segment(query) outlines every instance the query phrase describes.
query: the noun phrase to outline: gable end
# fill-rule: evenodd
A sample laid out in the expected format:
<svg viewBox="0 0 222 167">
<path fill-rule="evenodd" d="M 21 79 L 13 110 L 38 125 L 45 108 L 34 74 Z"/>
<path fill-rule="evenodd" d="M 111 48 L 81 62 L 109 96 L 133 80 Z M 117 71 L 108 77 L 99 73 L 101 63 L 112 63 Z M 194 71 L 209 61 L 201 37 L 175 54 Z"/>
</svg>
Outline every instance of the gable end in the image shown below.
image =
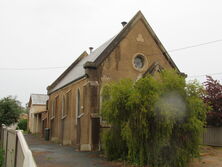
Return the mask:
<svg viewBox="0 0 222 167">
<path fill-rule="evenodd" d="M 129 32 L 136 23 L 140 20 L 142 21 L 147 29 L 150 33 L 156 44 L 159 48 L 164 56 L 172 67 L 179 72 L 179 70 L 175 63 L 174 62 L 171 58 L 166 50 L 160 41 L 151 27 L 148 23 L 144 16 L 143 15 L 141 11 L 139 11 L 130 21 L 120 32 L 112 41 L 107 48 L 105 48 L 103 52 L 100 55 L 95 61 L 95 65 L 98 67 L 106 58 L 117 46 L 120 42 Z"/>
</svg>

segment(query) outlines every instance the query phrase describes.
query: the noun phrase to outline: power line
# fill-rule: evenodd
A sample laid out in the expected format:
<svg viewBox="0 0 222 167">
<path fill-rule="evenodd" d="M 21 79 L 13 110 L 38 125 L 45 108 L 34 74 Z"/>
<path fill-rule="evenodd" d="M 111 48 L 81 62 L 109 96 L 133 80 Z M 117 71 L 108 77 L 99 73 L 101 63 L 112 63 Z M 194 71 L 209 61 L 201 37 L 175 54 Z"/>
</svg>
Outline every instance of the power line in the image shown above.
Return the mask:
<svg viewBox="0 0 222 167">
<path fill-rule="evenodd" d="M 222 42 L 222 39 L 218 39 L 218 40 L 211 41 L 203 43 L 201 43 L 197 44 L 184 47 L 170 50 L 167 52 L 174 52 L 188 49 L 202 46 L 211 44 L 215 43 Z"/>
<path fill-rule="evenodd" d="M 222 42 L 222 39 L 218 39 L 218 40 L 211 41 L 197 44 L 183 47 L 175 49 L 169 50 L 167 51 L 170 52 L 175 52 L 183 50 L 188 50 L 186 49 L 194 48 L 206 45 L 209 45 L 215 43 Z M 64 68 L 68 68 L 65 66 L 61 66 L 59 67 L 43 67 L 27 68 L 0 68 L 0 70 L 50 70 Z"/>
<path fill-rule="evenodd" d="M 41 67 L 27 68 L 0 68 L 0 70 L 49 70 L 56 69 L 67 68 L 64 66 L 62 67 Z"/>
<path fill-rule="evenodd" d="M 187 76 L 191 78 L 200 77 L 207 76 L 207 75 L 211 76 L 218 75 L 222 75 L 222 72 L 218 72 L 220 73 L 215 73 L 207 74 L 193 75 L 189 76 L 189 75 Z"/>
</svg>

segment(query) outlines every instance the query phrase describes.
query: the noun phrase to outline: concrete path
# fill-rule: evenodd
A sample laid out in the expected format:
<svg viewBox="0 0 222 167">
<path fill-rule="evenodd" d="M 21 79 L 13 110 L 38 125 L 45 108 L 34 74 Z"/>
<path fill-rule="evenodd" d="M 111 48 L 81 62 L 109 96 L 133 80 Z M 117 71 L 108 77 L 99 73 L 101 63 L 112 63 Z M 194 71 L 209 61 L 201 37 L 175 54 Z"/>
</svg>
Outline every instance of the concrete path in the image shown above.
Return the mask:
<svg viewBox="0 0 222 167">
<path fill-rule="evenodd" d="M 31 135 L 25 135 L 26 140 L 33 154 L 35 160 L 38 167 L 119 167 L 123 165 L 112 162 L 109 162 L 99 156 L 99 153 L 93 152 L 81 152 L 75 151 L 75 148 L 52 143 L 53 142 L 46 141 L 41 138 L 37 136 Z"/>
</svg>

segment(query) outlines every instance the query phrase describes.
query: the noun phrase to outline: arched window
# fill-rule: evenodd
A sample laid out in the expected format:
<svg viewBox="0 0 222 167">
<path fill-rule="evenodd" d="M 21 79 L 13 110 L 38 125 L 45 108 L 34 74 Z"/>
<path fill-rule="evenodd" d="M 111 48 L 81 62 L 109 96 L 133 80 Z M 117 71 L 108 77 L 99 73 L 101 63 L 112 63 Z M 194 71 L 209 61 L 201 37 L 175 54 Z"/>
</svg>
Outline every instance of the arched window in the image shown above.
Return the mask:
<svg viewBox="0 0 222 167">
<path fill-rule="evenodd" d="M 104 121 L 103 120 L 102 113 L 102 105 L 103 99 L 102 94 L 103 88 L 101 88 L 100 91 L 100 97 L 99 101 L 100 99 L 99 103 L 100 101 L 99 108 L 100 118 L 100 122 Z"/>
<path fill-rule="evenodd" d="M 66 116 L 66 112 L 65 107 L 66 109 L 65 104 L 65 96 L 63 94 L 62 99 L 62 118 Z"/>
<path fill-rule="evenodd" d="M 52 100 L 51 105 L 51 119 L 54 118 L 55 114 L 55 100 Z"/>
<path fill-rule="evenodd" d="M 80 89 L 78 89 L 77 92 L 77 104 L 76 102 L 77 115 L 78 117 L 81 113 L 81 102 L 80 93 Z"/>
</svg>

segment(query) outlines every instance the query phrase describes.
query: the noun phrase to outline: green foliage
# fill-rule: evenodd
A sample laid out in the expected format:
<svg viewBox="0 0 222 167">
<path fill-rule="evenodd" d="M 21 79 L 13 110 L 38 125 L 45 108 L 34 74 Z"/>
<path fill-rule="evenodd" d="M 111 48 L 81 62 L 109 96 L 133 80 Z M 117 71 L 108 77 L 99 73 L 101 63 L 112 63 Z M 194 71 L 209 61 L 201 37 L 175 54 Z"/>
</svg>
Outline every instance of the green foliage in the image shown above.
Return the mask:
<svg viewBox="0 0 222 167">
<path fill-rule="evenodd" d="M 105 86 L 102 94 L 103 98 L 102 109 L 102 115 L 107 122 L 111 125 L 111 128 L 104 133 L 102 140 L 106 156 L 111 160 L 116 159 L 126 159 L 134 164 L 142 165 L 148 165 L 152 167 L 185 167 L 192 157 L 198 156 L 198 147 L 200 140 L 200 135 L 205 122 L 206 109 L 207 109 L 200 96 L 202 92 L 202 87 L 195 83 L 186 84 L 185 78 L 177 74 L 173 71 L 167 71 L 160 73 L 158 80 L 151 76 L 146 77 L 134 82 L 130 80 L 122 80 L 117 83 L 111 83 Z"/>
<path fill-rule="evenodd" d="M 20 113 L 23 111 L 22 106 L 21 108 L 21 103 L 17 100 L 15 100 L 17 99 L 10 96 L 8 97 L 6 97 L 0 100 L 0 125 L 3 124 L 7 125 L 7 126 L 17 122 L 19 118 Z"/>
<path fill-rule="evenodd" d="M 102 147 L 104 148 L 105 153 L 107 156 L 108 160 L 113 160 L 120 159 L 124 160 L 127 154 L 127 148 L 126 141 L 123 140 L 120 133 L 120 128 L 118 127 L 114 127 L 108 131 L 103 132 L 101 137 L 102 139 L 102 143 L 103 143 Z"/>
<path fill-rule="evenodd" d="M 206 118 L 207 126 L 220 127 L 222 127 L 222 90 L 222 86 L 218 80 L 214 80 L 211 76 L 207 76 L 207 81 L 203 83 L 205 87 L 205 93 L 202 97 L 205 103 L 209 105 L 210 106 L 209 111 L 207 114 L 207 120 Z"/>
<path fill-rule="evenodd" d="M 27 126 L 28 120 L 26 119 L 23 119 L 19 120 L 19 121 L 17 126 L 19 130 L 21 130 L 26 131 L 27 130 Z"/>
<path fill-rule="evenodd" d="M 2 148 L 0 146 L 0 167 L 4 166 L 3 165 L 4 159 L 4 152 Z"/>
</svg>

